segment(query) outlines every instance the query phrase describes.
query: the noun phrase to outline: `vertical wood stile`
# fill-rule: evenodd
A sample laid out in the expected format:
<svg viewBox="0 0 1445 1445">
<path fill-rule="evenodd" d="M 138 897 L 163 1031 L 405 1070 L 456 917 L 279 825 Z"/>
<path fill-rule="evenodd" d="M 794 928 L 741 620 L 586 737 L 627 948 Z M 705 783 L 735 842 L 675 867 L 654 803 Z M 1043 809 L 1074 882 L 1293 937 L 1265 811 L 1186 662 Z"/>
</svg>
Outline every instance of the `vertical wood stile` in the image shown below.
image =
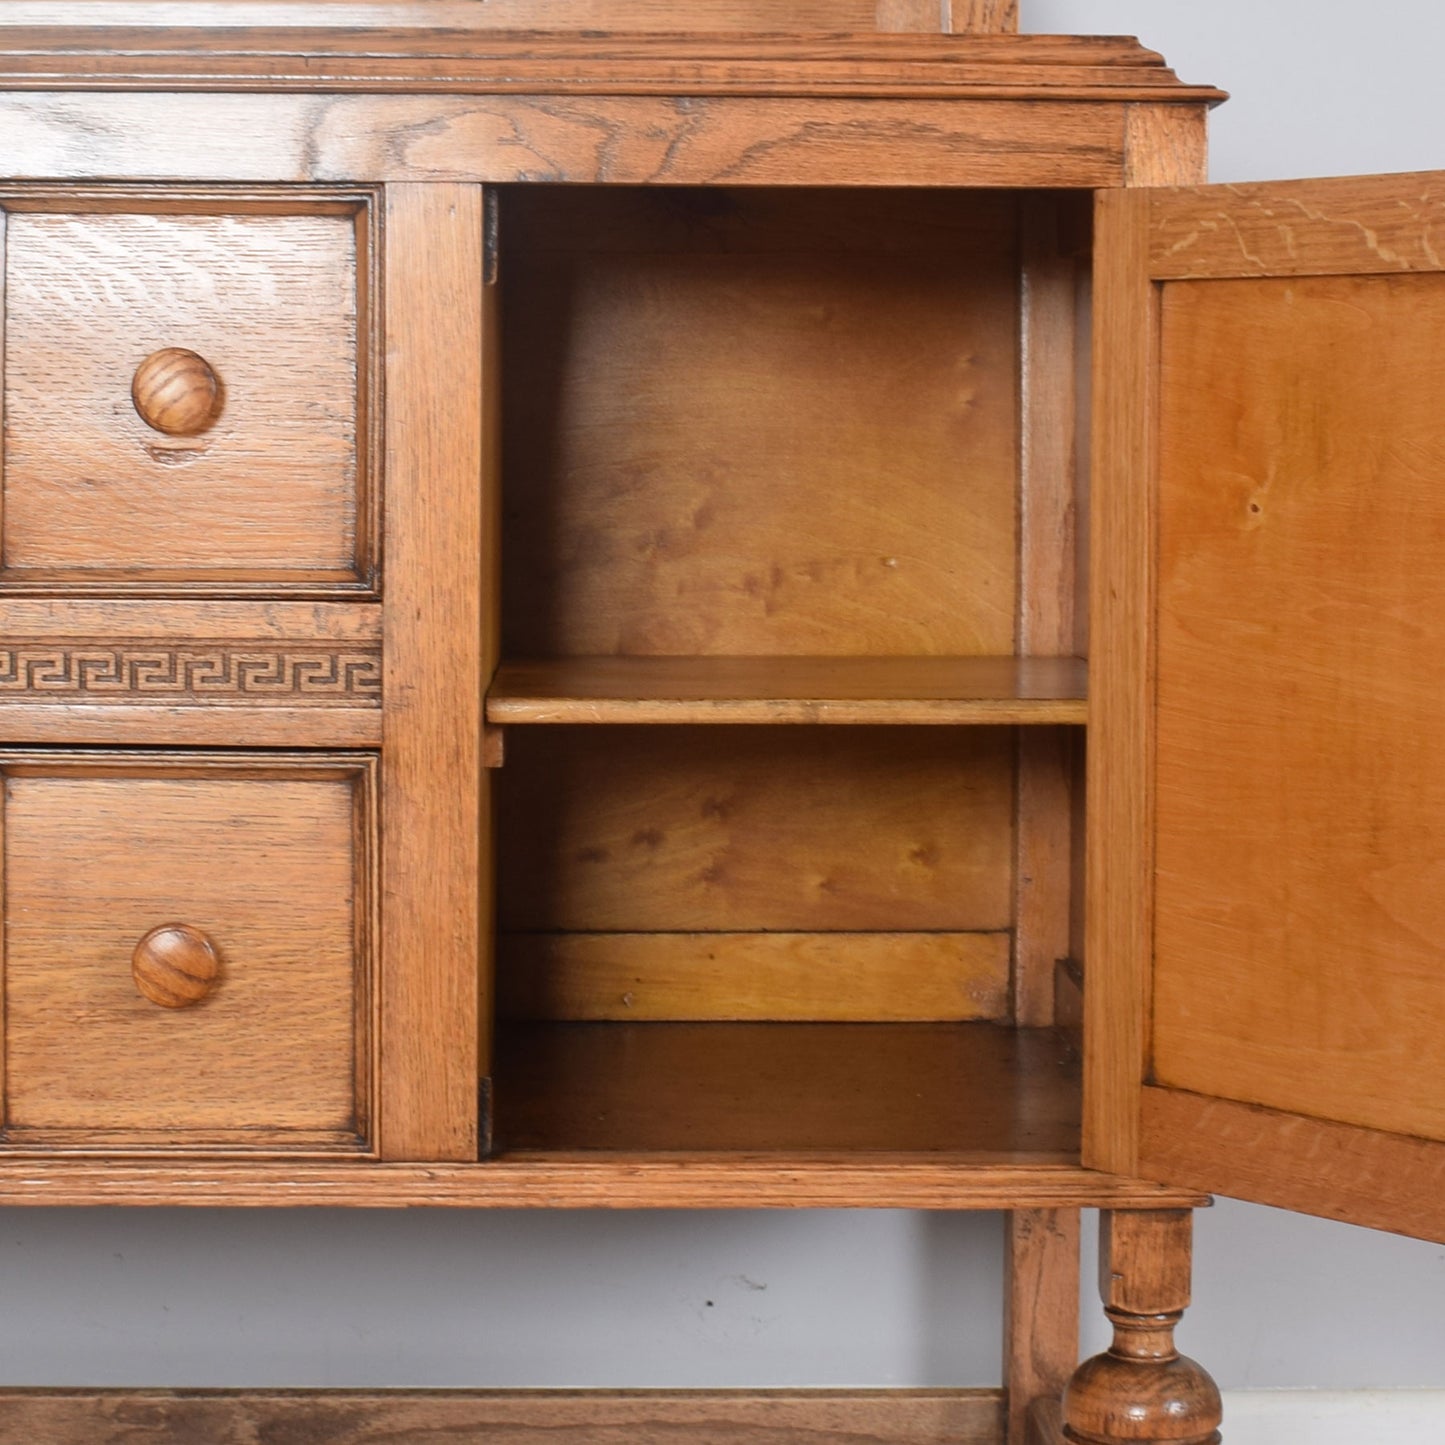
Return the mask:
<svg viewBox="0 0 1445 1445">
<path fill-rule="evenodd" d="M 502 538 L 501 458 L 502 423 L 500 325 L 499 193 L 484 192 L 484 265 L 482 362 L 483 446 L 482 503 L 483 513 L 482 642 L 481 666 L 484 694 L 501 662 L 501 594 Z M 483 768 L 479 787 L 481 862 L 477 881 L 480 933 L 478 952 L 478 1070 L 483 1080 L 490 1080 L 495 999 L 496 904 L 495 819 L 491 792 L 494 774 L 505 762 L 505 732 L 483 724 Z M 492 1096 L 489 1083 L 481 1099 L 487 1115 L 478 1122 L 481 1153 L 490 1152 L 492 1133 Z"/>
<path fill-rule="evenodd" d="M 1085 1084 L 1083 1160 L 1086 1165 L 1128 1173 L 1138 1169 L 1141 1089 L 1146 1074 L 1153 924 L 1154 569 L 1158 319 L 1156 290 L 1148 275 L 1149 196 L 1105 191 L 1096 212 L 1090 546 L 1090 626 L 1095 639 L 1090 668 L 1090 735 L 1086 838 L 1087 889 L 1085 948 L 1090 973 L 1085 1005 Z M 1125 111 L 1125 182 L 1133 187 L 1199 183 L 1206 174 L 1206 107 L 1135 104 Z"/>
<path fill-rule="evenodd" d="M 386 1159 L 475 1159 L 478 1148 L 478 966 L 483 942 L 481 830 L 487 784 L 481 757 L 484 613 L 483 602 L 484 341 L 482 191 L 477 185 L 405 184 L 387 188 L 385 228 L 387 553 L 384 605 L 383 891 L 381 1151 Z"/>
<path fill-rule="evenodd" d="M 1021 326 L 1019 620 L 1016 647 L 1021 655 L 1068 655 L 1073 652 L 1076 543 L 1076 262 L 1060 244 L 1058 203 L 1043 197 L 1025 199 L 1021 212 Z M 1028 728 L 1019 731 L 1015 888 L 1015 937 L 1012 1010 L 1016 1023 L 1040 1027 L 1053 1021 L 1054 966 L 1069 950 L 1073 749 L 1068 732 L 1061 728 Z"/>
<path fill-rule="evenodd" d="M 1016 33 L 1019 27 L 1019 0 L 944 0 L 944 30 L 955 34 L 976 33 Z"/>
<path fill-rule="evenodd" d="M 1004 1364 L 1008 1422 L 1006 1445 L 1026 1445 L 1031 1408 L 1041 1399 L 1057 1400 L 1077 1365 L 1079 1345 L 1079 1251 L 1080 1217 L 1078 1210 L 1014 1210 L 1008 1218 L 1004 1307 Z"/>
<path fill-rule="evenodd" d="M 1165 105 L 1138 103 L 1125 106 L 1125 185 L 1133 186 L 1199 185 L 1207 181 L 1207 107 L 1196 104 Z"/>
<path fill-rule="evenodd" d="M 1154 664 L 1153 573 L 1157 302 L 1147 271 L 1149 196 L 1107 191 L 1101 196 L 1097 216 L 1094 327 L 1094 433 L 1091 512 L 1091 626 L 1097 642 L 1092 650 L 1086 846 L 1089 890 L 1085 945 L 1090 980 L 1085 1002 L 1085 1085 L 1083 1160 L 1088 1166 L 1128 1173 L 1137 1168 L 1141 1082 L 1144 1076 L 1152 930 L 1153 668 Z"/>
<path fill-rule="evenodd" d="M 1019 0 L 877 0 L 877 29 L 884 32 L 915 32 L 969 34 L 1015 33 L 1019 25 Z"/>
</svg>

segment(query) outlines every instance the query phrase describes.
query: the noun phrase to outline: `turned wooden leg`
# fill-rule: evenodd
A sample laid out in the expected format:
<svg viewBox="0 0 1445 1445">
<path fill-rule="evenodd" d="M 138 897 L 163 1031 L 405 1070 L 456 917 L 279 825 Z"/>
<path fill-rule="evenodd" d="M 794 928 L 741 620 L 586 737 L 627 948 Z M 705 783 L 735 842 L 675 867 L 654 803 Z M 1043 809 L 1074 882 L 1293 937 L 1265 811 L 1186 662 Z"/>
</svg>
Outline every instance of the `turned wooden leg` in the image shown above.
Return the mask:
<svg viewBox="0 0 1445 1445">
<path fill-rule="evenodd" d="M 1218 1389 L 1203 1367 L 1177 1353 L 1173 1333 L 1190 1301 L 1192 1211 L 1104 1212 L 1100 1224 L 1100 1294 L 1116 1335 L 1109 1351 L 1080 1365 L 1065 1391 L 1062 1411 L 1064 1439 L 1077 1445 L 1218 1445 L 1221 1404 Z"/>
</svg>

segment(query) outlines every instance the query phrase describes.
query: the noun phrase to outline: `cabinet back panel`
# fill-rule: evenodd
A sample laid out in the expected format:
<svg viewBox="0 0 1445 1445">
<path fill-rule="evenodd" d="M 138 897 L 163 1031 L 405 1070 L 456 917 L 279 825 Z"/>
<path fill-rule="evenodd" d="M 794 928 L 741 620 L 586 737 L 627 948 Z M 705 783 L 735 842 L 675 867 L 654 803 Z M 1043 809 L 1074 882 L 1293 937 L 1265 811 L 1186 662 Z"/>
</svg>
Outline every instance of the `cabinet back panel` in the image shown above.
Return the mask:
<svg viewBox="0 0 1445 1445">
<path fill-rule="evenodd" d="M 505 500 L 504 650 L 513 657 L 587 655 L 1012 653 L 1016 630 L 1019 300 L 1016 201 L 991 193 L 757 193 L 537 188 L 504 196 Z"/>
<path fill-rule="evenodd" d="M 499 925 L 503 932 L 986 931 L 1010 927 L 1014 736 L 1004 729 L 558 727 L 512 730 L 499 785 Z"/>
<path fill-rule="evenodd" d="M 1418 1081 L 1445 1077 L 1445 879 L 1445 716 L 1441 713 L 1437 661 L 1445 650 L 1445 409 L 1445 275 L 1180 282 L 1164 287 L 1162 346 L 1154 1077 L 1165 1086 L 1406 1134 L 1445 1140 L 1445 1096 Z"/>
</svg>

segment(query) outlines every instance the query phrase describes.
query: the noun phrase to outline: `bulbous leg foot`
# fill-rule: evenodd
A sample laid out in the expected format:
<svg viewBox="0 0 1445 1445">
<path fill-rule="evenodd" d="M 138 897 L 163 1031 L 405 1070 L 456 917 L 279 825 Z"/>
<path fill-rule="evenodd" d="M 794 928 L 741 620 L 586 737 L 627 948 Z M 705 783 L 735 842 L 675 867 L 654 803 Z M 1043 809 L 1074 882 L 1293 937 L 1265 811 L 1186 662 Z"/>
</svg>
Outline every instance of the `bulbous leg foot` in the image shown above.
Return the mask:
<svg viewBox="0 0 1445 1445">
<path fill-rule="evenodd" d="M 1173 1333 L 1189 1302 L 1192 1222 L 1189 1210 L 1105 1214 L 1100 1240 L 1100 1293 L 1115 1331 L 1110 1350 L 1080 1365 L 1064 1392 L 1062 1438 L 1077 1445 L 1218 1445 L 1221 1404 L 1217 1387 L 1202 1366 L 1178 1354 Z"/>
</svg>

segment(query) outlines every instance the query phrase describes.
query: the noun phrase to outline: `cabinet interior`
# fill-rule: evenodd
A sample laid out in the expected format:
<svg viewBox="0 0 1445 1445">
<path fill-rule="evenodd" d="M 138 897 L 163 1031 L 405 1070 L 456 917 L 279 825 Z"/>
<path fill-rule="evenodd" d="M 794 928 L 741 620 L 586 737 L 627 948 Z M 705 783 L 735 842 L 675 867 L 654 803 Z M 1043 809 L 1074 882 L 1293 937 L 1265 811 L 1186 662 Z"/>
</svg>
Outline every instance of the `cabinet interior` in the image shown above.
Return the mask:
<svg viewBox="0 0 1445 1445">
<path fill-rule="evenodd" d="M 1074 193 L 526 187 L 499 195 L 501 659 L 487 714 L 505 733 L 505 763 L 494 775 L 496 890 L 494 1132 L 497 1153 L 733 1151 L 940 1153 L 987 1162 L 1078 1159 L 1077 989 L 1083 686 L 1077 373 L 1087 276 L 1087 198 Z"/>
</svg>

